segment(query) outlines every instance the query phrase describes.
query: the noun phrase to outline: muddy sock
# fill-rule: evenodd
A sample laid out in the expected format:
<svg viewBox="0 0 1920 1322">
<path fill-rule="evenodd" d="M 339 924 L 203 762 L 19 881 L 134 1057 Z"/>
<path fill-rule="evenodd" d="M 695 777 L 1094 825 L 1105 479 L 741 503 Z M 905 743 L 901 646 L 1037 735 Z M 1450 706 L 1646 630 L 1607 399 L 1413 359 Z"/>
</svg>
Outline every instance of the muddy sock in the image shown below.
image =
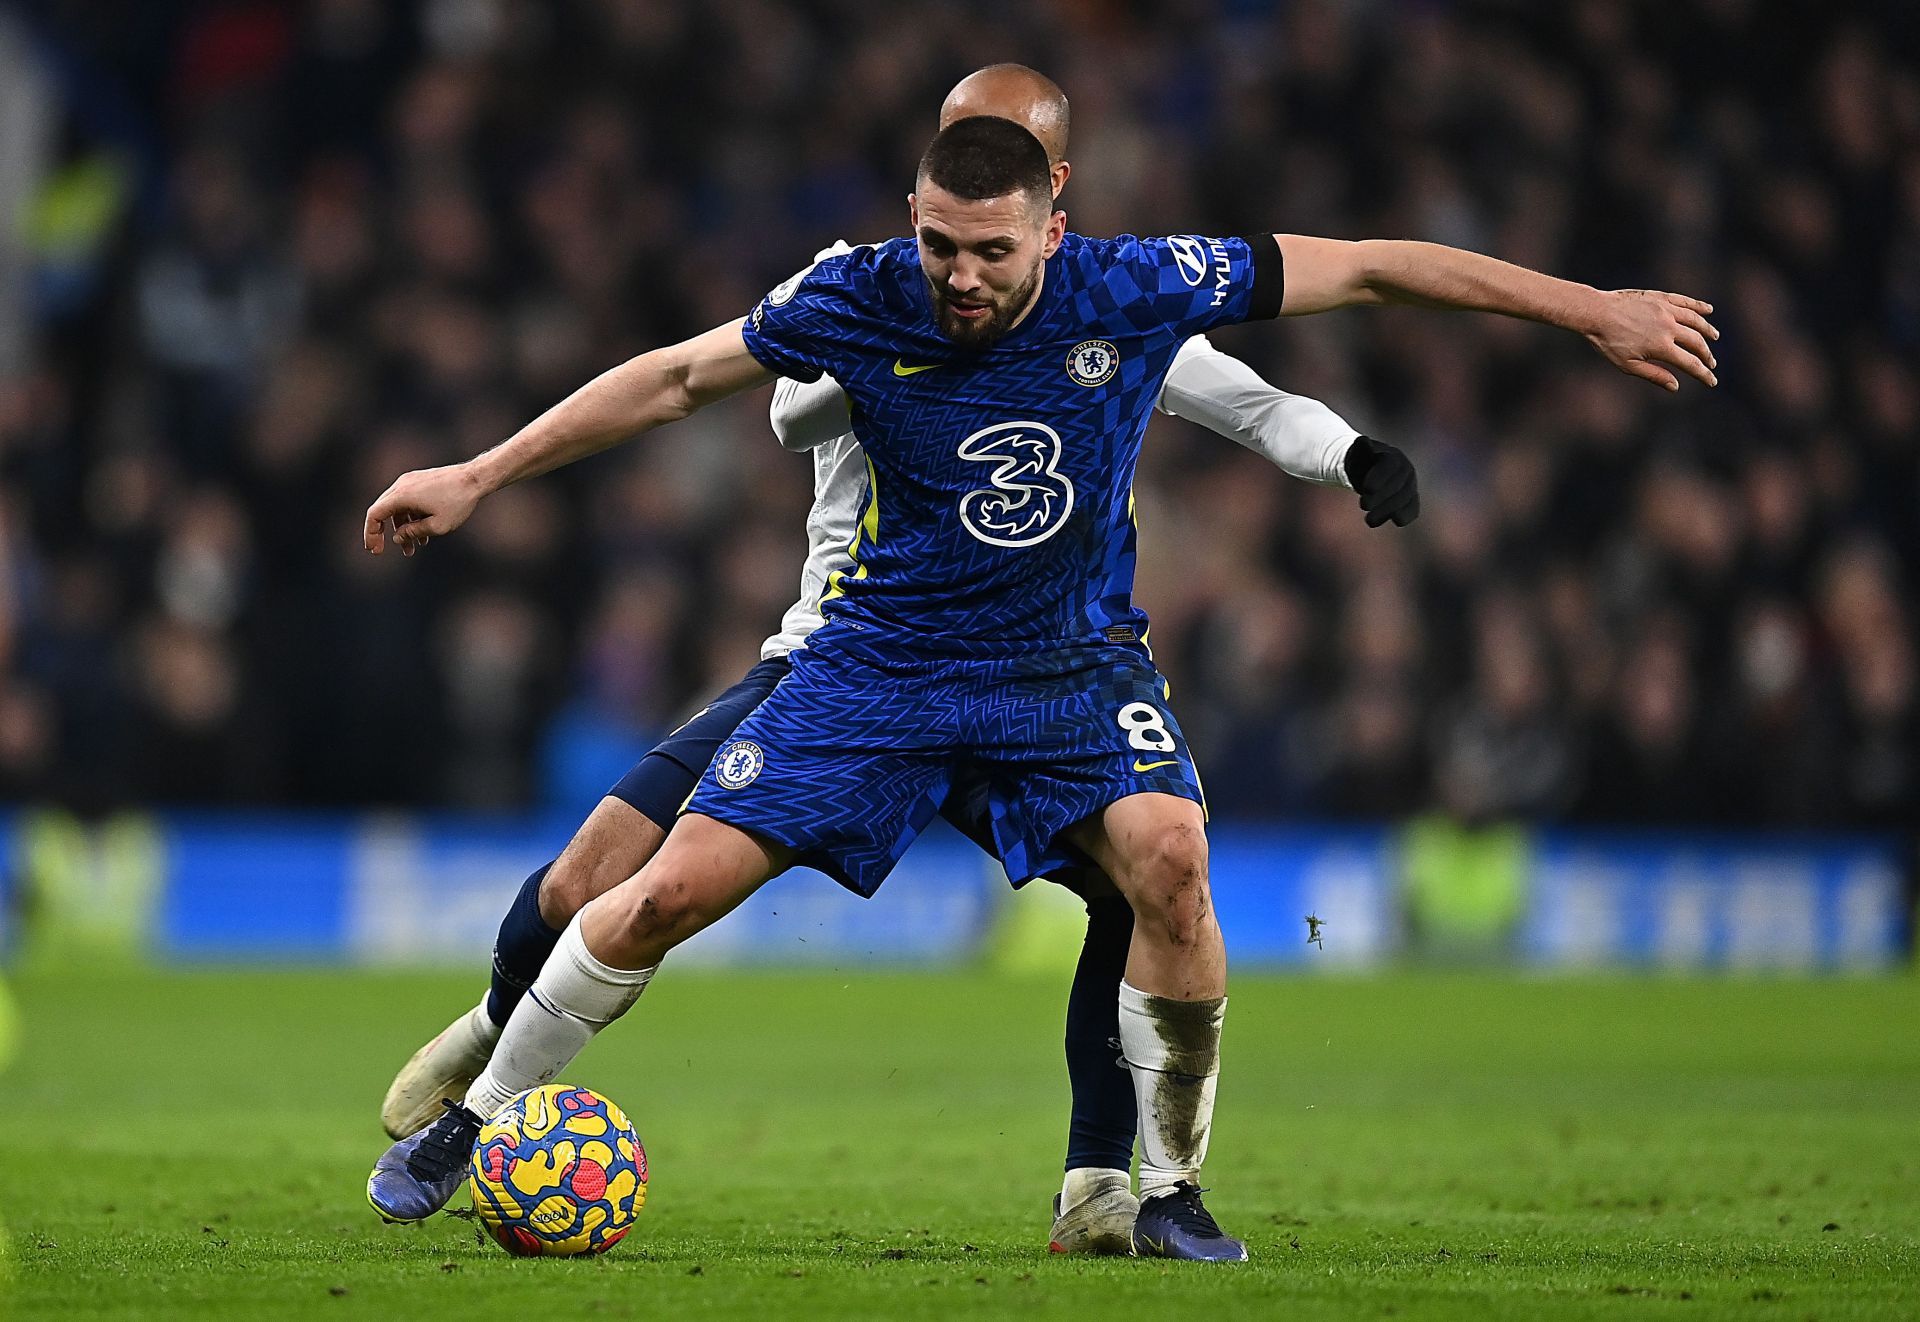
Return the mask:
<svg viewBox="0 0 1920 1322">
<path fill-rule="evenodd" d="M 1059 1207 L 1063 1214 L 1095 1195 L 1113 1189 L 1130 1190 L 1130 1175 L 1126 1169 L 1086 1167 L 1067 1170 L 1065 1174 Z"/>
<path fill-rule="evenodd" d="M 1139 1194 L 1142 1200 L 1170 1191 L 1177 1182 L 1196 1181 L 1207 1149 L 1218 1074 L 1220 1034 L 1227 998 L 1188 1002 L 1145 994 L 1123 980 L 1119 994 L 1119 1037 L 1133 1080 L 1140 1118 Z"/>
</svg>

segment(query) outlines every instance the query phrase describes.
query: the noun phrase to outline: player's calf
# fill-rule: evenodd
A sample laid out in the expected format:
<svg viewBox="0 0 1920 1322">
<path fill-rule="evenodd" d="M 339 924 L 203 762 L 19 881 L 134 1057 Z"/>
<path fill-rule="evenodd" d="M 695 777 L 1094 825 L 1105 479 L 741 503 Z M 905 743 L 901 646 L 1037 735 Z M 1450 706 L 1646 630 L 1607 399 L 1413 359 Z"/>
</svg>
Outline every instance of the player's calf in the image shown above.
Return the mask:
<svg viewBox="0 0 1920 1322">
<path fill-rule="evenodd" d="M 743 832 L 699 815 L 688 815 L 646 869 L 583 909 L 569 926 L 530 991 L 515 1010 L 487 1066 L 468 1093 L 466 1105 L 487 1116 L 520 1092 L 553 1081 L 595 1034 L 626 1012 L 637 1001 L 667 948 L 735 908 L 787 859 Z"/>
<path fill-rule="evenodd" d="M 552 1082 L 593 1036 L 626 1012 L 640 997 L 658 965 L 630 970 L 606 964 L 587 949 L 582 926 L 591 906 L 570 924 L 527 997 L 516 1008 L 491 1059 L 467 1093 L 466 1106 L 487 1118 L 520 1092 Z"/>
<path fill-rule="evenodd" d="M 584 905 L 639 871 L 656 854 L 666 834 L 648 816 L 611 794 L 600 801 L 555 862 L 529 875 L 502 921 L 494 945 L 491 985 L 481 1003 L 413 1054 L 391 1082 L 381 1106 L 381 1124 L 391 1138 L 410 1137 L 440 1115 L 442 1101 L 460 1101 L 487 1064 L 504 1027 L 527 990 L 535 982 L 569 922 Z"/>
<path fill-rule="evenodd" d="M 1119 1001 L 1121 1042 L 1136 1091 L 1141 1136 L 1140 1191 L 1143 1205 L 1183 1184 L 1195 1184 L 1208 1148 L 1219 1067 L 1219 1047 L 1226 997 L 1186 1002 L 1148 994 L 1123 981 Z"/>
<path fill-rule="evenodd" d="M 1202 825 L 1183 814 L 1144 833 L 1127 856 L 1127 867 L 1118 881 L 1134 912 L 1135 951 L 1144 945 L 1171 980 L 1180 981 L 1213 973 L 1210 947 L 1217 935 L 1208 881 L 1208 852 Z"/>
<path fill-rule="evenodd" d="M 1198 1000 L 1222 996 L 1225 989 L 1225 953 L 1208 886 L 1208 854 L 1201 811 L 1197 803 L 1165 794 L 1140 793 L 1118 801 L 1098 817 L 1075 827 L 1073 841 L 1092 855 L 1125 895 L 1135 917 L 1127 966 L 1129 980 L 1146 992 L 1176 1000 Z"/>
<path fill-rule="evenodd" d="M 698 932 L 722 915 L 712 912 L 693 895 L 684 881 L 637 879 L 583 910 L 582 922 L 592 944 L 608 962 L 624 967 L 644 967 L 658 964 L 671 948 Z"/>
</svg>

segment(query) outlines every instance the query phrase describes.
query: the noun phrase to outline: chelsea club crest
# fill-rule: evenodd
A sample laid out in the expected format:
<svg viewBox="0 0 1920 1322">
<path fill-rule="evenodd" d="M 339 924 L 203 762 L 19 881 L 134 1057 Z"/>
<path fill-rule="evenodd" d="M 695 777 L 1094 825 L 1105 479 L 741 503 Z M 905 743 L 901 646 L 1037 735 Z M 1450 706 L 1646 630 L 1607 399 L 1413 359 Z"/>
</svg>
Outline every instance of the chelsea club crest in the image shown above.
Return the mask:
<svg viewBox="0 0 1920 1322">
<path fill-rule="evenodd" d="M 1108 341 L 1096 339 L 1082 342 L 1074 347 L 1067 356 L 1066 371 L 1070 378 L 1078 384 L 1087 387 L 1099 386 L 1109 380 L 1117 369 L 1118 353 L 1114 344 Z"/>
<path fill-rule="evenodd" d="M 750 741 L 736 740 L 721 749 L 715 760 L 714 773 L 716 781 L 722 788 L 730 790 L 740 789 L 753 782 L 764 766 L 764 754 L 759 746 Z"/>
</svg>

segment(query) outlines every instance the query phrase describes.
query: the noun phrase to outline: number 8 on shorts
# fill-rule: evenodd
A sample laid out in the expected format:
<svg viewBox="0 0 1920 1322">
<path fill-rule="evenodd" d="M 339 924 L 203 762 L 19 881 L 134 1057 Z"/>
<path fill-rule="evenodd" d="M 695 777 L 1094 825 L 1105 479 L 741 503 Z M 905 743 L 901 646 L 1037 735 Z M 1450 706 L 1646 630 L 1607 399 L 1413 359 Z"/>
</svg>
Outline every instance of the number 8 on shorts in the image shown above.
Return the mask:
<svg viewBox="0 0 1920 1322">
<path fill-rule="evenodd" d="M 1159 710 L 1149 703 L 1137 700 L 1121 708 L 1116 716 L 1117 722 L 1127 733 L 1130 746 L 1139 751 L 1168 752 L 1175 750 L 1176 743 L 1172 733 L 1166 728 L 1165 718 Z"/>
</svg>

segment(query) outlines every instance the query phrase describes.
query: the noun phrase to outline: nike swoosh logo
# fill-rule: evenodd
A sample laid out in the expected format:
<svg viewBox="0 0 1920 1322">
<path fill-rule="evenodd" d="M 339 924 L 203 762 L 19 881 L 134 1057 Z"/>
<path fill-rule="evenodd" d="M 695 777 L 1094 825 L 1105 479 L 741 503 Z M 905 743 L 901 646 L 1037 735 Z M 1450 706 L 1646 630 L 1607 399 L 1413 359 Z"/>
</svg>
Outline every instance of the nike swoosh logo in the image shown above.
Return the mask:
<svg viewBox="0 0 1920 1322">
<path fill-rule="evenodd" d="M 921 372 L 934 369 L 943 365 L 939 364 L 933 364 L 913 366 L 907 366 L 901 360 L 897 359 L 892 368 L 894 374 L 898 377 L 906 377 Z"/>
<path fill-rule="evenodd" d="M 1134 772 L 1143 772 L 1170 765 L 1178 765 L 1178 759 L 1170 759 L 1144 764 L 1137 758 L 1133 765 Z"/>
</svg>

